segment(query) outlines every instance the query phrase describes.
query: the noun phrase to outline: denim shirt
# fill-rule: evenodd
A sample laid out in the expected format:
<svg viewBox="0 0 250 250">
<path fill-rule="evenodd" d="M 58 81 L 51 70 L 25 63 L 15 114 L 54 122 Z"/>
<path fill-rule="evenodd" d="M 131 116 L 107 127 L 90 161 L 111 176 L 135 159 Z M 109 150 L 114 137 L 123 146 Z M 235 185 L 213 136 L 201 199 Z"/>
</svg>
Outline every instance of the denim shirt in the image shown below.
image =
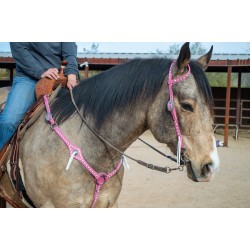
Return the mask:
<svg viewBox="0 0 250 250">
<path fill-rule="evenodd" d="M 65 75 L 72 74 L 78 75 L 77 52 L 77 47 L 76 43 L 72 42 L 11 42 L 10 44 L 12 55 L 16 62 L 16 76 L 28 76 L 35 79 L 39 80 L 44 72 L 50 68 L 54 68 L 61 69 L 61 60 L 66 60 L 68 63 L 64 70 Z"/>
</svg>

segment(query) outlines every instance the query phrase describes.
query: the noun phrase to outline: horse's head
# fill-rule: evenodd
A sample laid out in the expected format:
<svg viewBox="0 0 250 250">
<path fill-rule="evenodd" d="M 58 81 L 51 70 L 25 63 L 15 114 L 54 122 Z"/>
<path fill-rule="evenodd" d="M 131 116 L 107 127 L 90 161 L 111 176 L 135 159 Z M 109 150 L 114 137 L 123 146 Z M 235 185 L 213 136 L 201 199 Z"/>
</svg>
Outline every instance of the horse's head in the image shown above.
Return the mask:
<svg viewBox="0 0 250 250">
<path fill-rule="evenodd" d="M 175 155 L 178 145 L 178 137 L 180 142 L 182 159 L 186 163 L 187 169 L 188 177 L 195 181 L 210 181 L 219 167 L 219 160 L 214 136 L 212 128 L 213 123 L 212 100 L 211 90 L 204 72 L 209 62 L 212 53 L 212 49 L 206 54 L 195 61 L 189 61 L 190 55 L 189 43 L 185 43 L 181 48 L 180 53 L 176 62 L 172 64 L 169 74 L 171 74 L 172 80 L 180 78 L 178 82 L 173 81 L 173 85 L 169 87 L 170 78 L 164 83 L 161 90 L 153 103 L 150 107 L 148 113 L 148 123 L 151 130 L 156 139 L 161 142 L 166 143 Z M 174 118 L 173 111 L 169 110 L 168 103 L 171 98 L 171 90 L 176 115 L 176 119 Z M 190 73 L 187 72 L 190 68 Z M 180 131 L 178 134 L 178 127 Z M 176 126 L 176 120 L 178 124 Z"/>
</svg>

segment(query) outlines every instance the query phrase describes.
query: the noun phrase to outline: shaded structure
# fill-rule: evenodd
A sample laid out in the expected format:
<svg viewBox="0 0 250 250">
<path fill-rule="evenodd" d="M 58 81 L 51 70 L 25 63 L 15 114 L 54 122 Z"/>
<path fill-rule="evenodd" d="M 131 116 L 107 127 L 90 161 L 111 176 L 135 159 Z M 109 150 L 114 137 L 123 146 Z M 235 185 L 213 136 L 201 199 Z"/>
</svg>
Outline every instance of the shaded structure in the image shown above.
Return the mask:
<svg viewBox="0 0 250 250">
<path fill-rule="evenodd" d="M 250 112 L 250 89 L 247 89 L 244 101 L 247 106 L 243 108 L 241 87 L 242 73 L 250 73 L 250 55 L 234 54 L 214 54 L 207 70 L 207 72 L 227 73 L 225 106 L 221 107 L 214 107 L 225 112 L 223 115 L 217 115 L 214 117 L 224 119 L 223 123 L 217 125 L 222 125 L 225 127 L 224 134 L 224 146 L 228 146 L 228 138 L 229 126 L 235 126 L 237 130 L 240 127 L 250 127 L 250 113 L 244 116 L 244 112 Z M 78 55 L 78 62 L 79 70 L 84 70 L 84 76 L 86 79 L 89 75 L 89 70 L 99 70 L 101 71 L 106 70 L 114 66 L 125 62 L 131 59 L 138 58 L 166 57 L 176 59 L 177 55 L 150 53 L 86 53 L 88 54 L 80 53 Z M 10 70 L 10 75 L 8 79 L 0 79 L 0 87 L 8 86 L 12 84 L 15 65 L 15 63 L 12 57 L 11 53 L 0 53 L 0 68 L 4 68 Z M 231 91 L 232 73 L 238 73 L 238 85 L 236 97 L 236 107 L 231 107 L 230 101 L 232 101 L 231 96 Z M 236 120 L 235 124 L 230 124 L 229 120 L 234 116 L 230 116 L 230 109 L 236 109 Z M 245 119 L 248 123 L 243 124 L 241 119 Z M 200 56 L 194 56 L 191 58 L 195 59 Z M 216 88 L 212 88 L 214 92 Z"/>
<path fill-rule="evenodd" d="M 228 135 L 230 112 L 231 89 L 231 85 L 232 73 L 237 73 L 238 75 L 238 86 L 237 90 L 236 109 L 236 124 L 237 128 L 242 127 L 250 127 L 249 125 L 243 125 L 241 121 L 242 118 L 246 119 L 250 119 L 249 115 L 245 117 L 243 115 L 243 111 L 250 111 L 249 106 L 245 108 L 242 103 L 241 98 L 241 87 L 242 73 L 249 73 L 250 71 L 250 59 L 241 59 L 237 58 L 239 59 L 218 60 L 214 60 L 210 61 L 209 65 L 208 72 L 219 72 L 217 73 L 223 72 L 227 73 L 226 92 L 226 96 L 225 117 L 225 121 L 224 126 L 225 124 L 224 139 L 224 145 L 228 147 Z M 249 100 L 245 100 L 245 102 L 249 102 L 250 100 L 250 95 L 248 95 L 247 98 Z M 250 55 L 238 55 L 238 57 L 245 57 Z"/>
</svg>

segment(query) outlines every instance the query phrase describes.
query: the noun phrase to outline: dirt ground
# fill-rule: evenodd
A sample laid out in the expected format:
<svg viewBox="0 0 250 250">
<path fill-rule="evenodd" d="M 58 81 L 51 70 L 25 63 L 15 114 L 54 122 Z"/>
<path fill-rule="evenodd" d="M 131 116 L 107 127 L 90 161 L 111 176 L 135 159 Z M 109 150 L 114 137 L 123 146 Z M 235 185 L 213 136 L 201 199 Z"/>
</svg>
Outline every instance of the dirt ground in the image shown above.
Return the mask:
<svg viewBox="0 0 250 250">
<path fill-rule="evenodd" d="M 123 186 L 118 202 L 119 208 L 165 208 L 169 207 L 180 208 L 194 208 L 198 207 L 207 208 L 235 208 L 250 207 L 250 131 L 240 131 L 238 140 L 234 140 L 233 129 L 230 133 L 228 147 L 219 147 L 218 149 L 220 160 L 220 170 L 216 175 L 212 182 L 198 183 L 191 181 L 187 176 L 186 169 L 182 172 L 176 171 L 166 174 L 148 169 L 133 162 L 128 160 L 130 168 L 125 171 Z M 161 166 L 175 166 L 175 164 L 164 158 L 147 147 L 138 140 L 125 152 L 138 159 Z M 141 138 L 155 146 L 160 150 L 169 154 L 169 149 L 164 145 L 159 143 L 155 140 L 150 132 L 146 132 Z M 219 130 L 215 135 L 216 140 L 224 140 L 223 130 Z"/>
</svg>

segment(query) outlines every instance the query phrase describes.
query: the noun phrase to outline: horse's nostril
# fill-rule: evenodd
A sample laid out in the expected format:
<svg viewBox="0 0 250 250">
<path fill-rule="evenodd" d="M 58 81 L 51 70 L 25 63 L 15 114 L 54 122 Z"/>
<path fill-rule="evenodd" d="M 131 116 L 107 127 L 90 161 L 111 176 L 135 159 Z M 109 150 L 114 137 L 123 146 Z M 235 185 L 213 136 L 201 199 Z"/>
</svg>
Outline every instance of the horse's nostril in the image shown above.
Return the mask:
<svg viewBox="0 0 250 250">
<path fill-rule="evenodd" d="M 203 174 L 206 176 L 210 175 L 210 173 L 211 175 L 213 171 L 213 167 L 212 163 L 209 163 L 203 166 Z"/>
</svg>

